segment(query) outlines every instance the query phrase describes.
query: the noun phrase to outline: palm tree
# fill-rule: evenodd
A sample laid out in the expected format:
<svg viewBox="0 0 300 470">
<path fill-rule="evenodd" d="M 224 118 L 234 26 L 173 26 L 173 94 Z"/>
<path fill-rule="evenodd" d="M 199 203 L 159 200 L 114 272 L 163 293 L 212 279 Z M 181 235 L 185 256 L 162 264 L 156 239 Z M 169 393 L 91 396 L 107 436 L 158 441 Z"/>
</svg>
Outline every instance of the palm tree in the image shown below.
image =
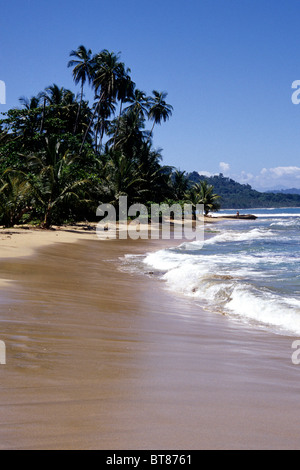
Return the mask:
<svg viewBox="0 0 300 470">
<path fill-rule="evenodd" d="M 31 185 L 26 178 L 26 176 L 22 171 L 7 170 L 2 177 L 0 188 L 0 219 L 6 228 L 12 227 L 18 223 L 26 212 L 31 210 L 30 204 L 32 199 L 32 189 Z"/>
<path fill-rule="evenodd" d="M 133 93 L 133 94 L 130 98 L 129 96 L 128 102 L 131 104 L 124 110 L 127 111 L 131 111 L 138 115 L 141 119 L 145 119 L 145 116 L 147 116 L 149 111 L 149 99 L 144 92 L 136 88 Z"/>
<path fill-rule="evenodd" d="M 128 67 L 125 71 L 125 68 L 123 72 L 120 76 L 118 80 L 117 89 L 117 99 L 119 100 L 120 104 L 119 114 L 118 118 L 118 122 L 115 134 L 114 145 L 115 146 L 116 139 L 118 134 L 120 118 L 121 118 L 123 108 L 123 104 L 124 102 L 129 100 L 133 95 L 133 91 L 135 86 L 134 82 L 132 82 L 130 75 L 131 70 Z"/>
<path fill-rule="evenodd" d="M 135 159 L 139 168 L 140 174 L 144 182 L 142 186 L 143 190 L 143 196 L 144 200 L 156 202 L 160 203 L 161 201 L 166 199 L 169 195 L 169 185 L 168 185 L 170 174 L 172 170 L 170 167 L 165 166 L 161 166 L 160 162 L 162 159 L 161 149 L 152 149 L 148 142 L 144 142 L 140 147 L 135 155 Z"/>
<path fill-rule="evenodd" d="M 120 53 L 116 54 L 107 50 L 103 50 L 96 58 L 96 66 L 94 84 L 96 92 L 99 92 L 99 116 L 102 103 L 106 103 L 106 109 L 109 109 L 114 102 L 118 99 L 120 100 L 120 111 L 119 116 L 121 115 L 122 109 L 122 105 L 128 94 L 129 94 L 132 87 L 132 83 L 130 77 L 130 69 L 125 69 L 125 64 L 119 61 Z M 118 125 L 115 132 L 118 133 Z"/>
<path fill-rule="evenodd" d="M 72 91 L 63 87 L 59 87 L 57 84 L 53 84 L 45 89 L 44 91 L 39 94 L 39 98 L 44 100 L 43 121 L 45 121 L 45 116 L 47 111 L 47 133 L 50 134 L 74 133 L 75 124 L 77 119 L 76 127 L 78 128 L 79 124 L 78 117 L 78 103 L 77 98 Z M 86 108 L 86 102 L 81 102 L 81 108 L 85 107 Z M 86 109 L 83 118 L 83 122 L 86 118 Z M 46 107 L 46 103 L 48 103 L 47 109 Z M 82 124 L 80 129 L 82 130 Z M 84 124 L 84 122 L 80 123 Z"/>
<path fill-rule="evenodd" d="M 125 74 L 125 64 L 119 61 L 120 53 L 116 54 L 107 50 L 103 50 L 103 51 L 95 56 L 95 72 L 94 85 L 96 93 L 100 90 L 100 101 L 103 99 L 114 99 L 117 95 L 120 78 L 123 78 Z"/>
<path fill-rule="evenodd" d="M 137 201 L 140 196 L 141 198 L 141 188 L 143 181 L 139 167 L 137 167 L 134 161 L 130 160 L 121 152 L 113 150 L 109 153 L 109 159 L 105 167 L 107 187 L 107 195 L 110 204 L 117 206 L 120 196 L 127 196 L 129 205 Z"/>
<path fill-rule="evenodd" d="M 72 50 L 69 57 L 75 57 L 68 62 L 68 67 L 74 67 L 73 72 L 72 71 L 74 81 L 76 85 L 80 84 L 81 88 L 80 103 L 78 109 L 74 130 L 74 134 L 76 133 L 78 122 L 79 117 L 83 99 L 84 90 L 84 86 L 87 81 L 91 83 L 93 79 L 94 69 L 94 61 L 91 49 L 87 50 L 82 44 L 76 51 Z"/>
<path fill-rule="evenodd" d="M 165 100 L 168 94 L 165 92 L 159 92 L 155 90 L 151 93 L 153 93 L 153 97 L 150 98 L 149 103 L 149 109 L 148 118 L 153 121 L 153 126 L 151 131 L 150 136 L 151 137 L 153 133 L 154 127 L 157 124 L 161 124 L 162 121 L 166 122 L 172 115 L 173 106 L 167 104 Z"/>
<path fill-rule="evenodd" d="M 81 152 L 86 139 L 87 134 L 97 113 L 100 121 L 100 111 L 102 103 L 108 103 L 108 106 L 115 101 L 117 95 L 121 77 L 123 77 L 125 72 L 125 65 L 119 61 L 119 57 L 120 53 L 116 54 L 107 50 L 103 50 L 102 52 L 94 56 L 94 78 L 93 83 L 96 95 L 97 93 L 99 97 L 97 105 L 95 108 L 94 113 L 91 119 L 82 143 L 80 151 Z"/>
<path fill-rule="evenodd" d="M 34 96 L 29 99 L 27 97 L 21 96 L 23 97 L 19 98 L 20 103 L 24 106 L 26 110 L 30 111 L 30 110 L 38 108 L 40 103 L 40 97 L 38 96 Z"/>
<path fill-rule="evenodd" d="M 52 222 L 53 209 L 60 205 L 68 205 L 71 200 L 80 200 L 79 191 L 87 185 L 88 179 L 71 179 L 68 171 L 75 160 L 68 151 L 61 153 L 61 143 L 54 138 L 45 138 L 45 151 L 38 155 L 33 155 L 29 157 L 29 164 L 39 171 L 37 181 L 35 185 L 35 197 L 44 209 L 44 220 L 42 224 L 43 228 L 49 229 Z"/>
<path fill-rule="evenodd" d="M 44 91 L 39 94 L 39 99 L 44 98 L 49 105 L 54 106 L 58 106 L 63 104 L 64 102 L 64 97 L 67 91 L 64 87 L 60 87 L 56 84 L 54 83 L 45 89 Z M 68 92 L 71 93 L 70 89 Z"/>
<path fill-rule="evenodd" d="M 197 204 L 204 204 L 204 214 L 207 216 L 209 212 L 219 210 L 220 206 L 218 199 L 220 199 L 219 195 L 213 193 L 213 186 L 208 184 L 205 180 L 199 183 L 194 185 L 190 191 L 189 195 L 189 199 L 193 207 L 193 215 L 195 219 L 195 212 Z"/>
<path fill-rule="evenodd" d="M 186 196 L 189 186 L 189 180 L 187 176 L 185 171 L 176 170 L 173 174 L 172 177 L 172 183 L 171 181 L 172 191 L 174 195 L 176 201 L 184 200 Z"/>
<path fill-rule="evenodd" d="M 23 117 L 20 128 L 22 129 L 22 134 L 23 138 L 28 138 L 32 139 L 37 132 L 40 128 L 41 124 L 42 116 L 40 105 L 40 96 L 34 96 L 29 99 L 24 96 L 18 99 L 24 108 L 25 108 L 23 112 Z"/>
<path fill-rule="evenodd" d="M 146 140 L 147 135 L 144 130 L 144 121 L 137 114 L 132 111 L 128 111 L 121 116 L 120 120 L 115 120 L 112 122 L 108 131 L 108 136 L 113 136 L 108 142 L 108 144 L 113 146 L 116 149 L 123 152 L 127 157 L 128 159 L 132 159 L 134 156 L 140 149 L 142 145 Z M 115 138 L 117 130 L 118 129 L 117 137 Z"/>
<path fill-rule="evenodd" d="M 98 114 L 96 118 L 96 121 L 94 125 L 95 135 L 95 152 L 97 153 L 99 147 L 101 150 L 104 135 L 108 130 L 110 121 L 109 120 L 110 116 L 115 112 L 115 102 L 106 101 L 106 102 L 102 101 L 101 103 L 97 102 L 94 104 L 94 108 L 98 109 Z M 100 134 L 99 143 L 98 140 L 98 134 Z M 97 95 L 96 98 L 100 99 Z"/>
</svg>

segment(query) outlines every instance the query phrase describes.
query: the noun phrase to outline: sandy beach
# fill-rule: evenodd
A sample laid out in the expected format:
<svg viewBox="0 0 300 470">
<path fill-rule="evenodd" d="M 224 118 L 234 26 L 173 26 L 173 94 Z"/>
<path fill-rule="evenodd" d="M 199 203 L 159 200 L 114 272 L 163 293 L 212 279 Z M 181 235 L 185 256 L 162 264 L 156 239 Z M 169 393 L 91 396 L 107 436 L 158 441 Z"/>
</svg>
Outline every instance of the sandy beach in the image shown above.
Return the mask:
<svg viewBox="0 0 300 470">
<path fill-rule="evenodd" d="M 298 449 L 300 439 L 298 408 L 300 366 L 293 365 L 291 359 L 293 338 L 274 334 L 236 323 L 225 316 L 203 310 L 193 301 L 168 292 L 160 280 L 145 271 L 145 276 L 120 269 L 122 257 L 126 254 L 142 254 L 165 246 L 178 245 L 178 241 L 145 240 L 99 241 L 93 231 L 83 225 L 52 231 L 18 230 L 3 231 L 0 235 L 0 279 L 4 280 L 0 287 L 0 338 L 7 346 L 7 364 L 0 367 L 0 402 L 1 412 L 0 449 L 188 449 Z"/>
<path fill-rule="evenodd" d="M 55 226 L 50 230 L 44 230 L 28 226 L 15 227 L 10 229 L 0 228 L 0 259 L 5 259 L 29 256 L 33 254 L 37 249 L 49 246 L 58 243 L 75 243 L 80 240 L 90 240 L 92 235 L 94 239 L 98 239 L 100 233 L 96 238 L 95 233 L 97 223 L 77 223 L 79 224 L 64 226 Z M 222 217 L 205 217 L 205 223 L 206 227 L 224 220 Z M 112 230 L 114 229 L 118 232 L 123 232 L 127 230 L 126 224 L 108 224 L 108 228 Z M 157 231 L 159 227 L 153 223 L 153 229 Z M 105 239 L 107 234 L 103 232 L 103 239 Z M 180 222 L 174 222 L 180 225 Z M 150 232 L 150 226 L 148 228 Z"/>
</svg>

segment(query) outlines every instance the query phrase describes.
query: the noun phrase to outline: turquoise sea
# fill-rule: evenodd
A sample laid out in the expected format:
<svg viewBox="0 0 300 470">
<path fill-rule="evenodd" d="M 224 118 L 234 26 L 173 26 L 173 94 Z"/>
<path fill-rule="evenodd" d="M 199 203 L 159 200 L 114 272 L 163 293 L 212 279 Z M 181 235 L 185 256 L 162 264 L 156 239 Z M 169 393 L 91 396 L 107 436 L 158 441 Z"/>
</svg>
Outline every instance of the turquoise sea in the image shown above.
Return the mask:
<svg viewBox="0 0 300 470">
<path fill-rule="evenodd" d="M 240 210 L 241 214 L 251 213 L 258 216 L 257 220 L 228 220 L 209 226 L 203 248 L 197 242 L 185 243 L 178 247 L 150 253 L 143 258 L 141 262 L 159 275 L 166 287 L 175 293 L 194 298 L 196 310 L 199 304 L 199 316 L 201 312 L 200 305 L 213 313 L 221 313 L 254 327 L 271 329 L 275 333 L 300 336 L 300 208 L 289 208 L 287 209 L 262 209 Z M 231 211 L 220 211 L 217 215 L 235 214 L 237 210 Z"/>
</svg>

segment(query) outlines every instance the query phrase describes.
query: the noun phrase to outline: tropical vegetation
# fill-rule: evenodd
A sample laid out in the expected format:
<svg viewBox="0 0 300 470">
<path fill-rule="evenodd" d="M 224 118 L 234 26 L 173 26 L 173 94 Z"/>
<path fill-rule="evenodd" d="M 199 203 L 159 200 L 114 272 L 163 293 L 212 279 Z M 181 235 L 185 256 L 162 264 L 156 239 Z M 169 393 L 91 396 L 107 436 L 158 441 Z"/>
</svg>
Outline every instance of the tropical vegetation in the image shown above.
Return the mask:
<svg viewBox="0 0 300 470">
<path fill-rule="evenodd" d="M 78 94 L 57 84 L 52 84 L 32 98 L 20 97 L 20 107 L 11 109 L 5 113 L 0 121 L 0 225 L 11 226 L 21 223 L 32 223 L 47 228 L 54 224 L 87 220 L 95 220 L 97 206 L 102 203 L 112 203 L 117 207 L 120 196 L 127 196 L 129 204 L 136 203 L 189 202 L 193 204 L 204 203 L 206 212 L 218 209 L 217 198 L 209 184 L 192 185 L 186 173 L 162 164 L 162 150 L 154 147 L 153 138 L 155 127 L 169 120 L 174 109 L 167 101 L 167 93 L 155 90 L 149 95 L 137 87 L 131 76 L 131 71 L 121 60 L 120 55 L 105 49 L 95 54 L 81 44 L 77 49 L 71 51 L 68 66 L 71 70 L 74 83 L 80 90 Z M 86 100 L 85 93 L 89 87 L 95 97 L 92 103 Z"/>
<path fill-rule="evenodd" d="M 300 207 L 300 195 L 296 192 L 292 190 L 285 192 L 260 192 L 254 189 L 248 184 L 241 184 L 230 178 L 226 177 L 222 174 L 216 175 L 210 177 L 202 175 L 196 172 L 194 172 L 187 175 L 191 185 L 196 185 L 205 182 L 210 186 L 214 186 L 214 191 L 219 195 L 218 202 L 223 209 L 238 209 L 269 208 L 292 207 Z"/>
</svg>

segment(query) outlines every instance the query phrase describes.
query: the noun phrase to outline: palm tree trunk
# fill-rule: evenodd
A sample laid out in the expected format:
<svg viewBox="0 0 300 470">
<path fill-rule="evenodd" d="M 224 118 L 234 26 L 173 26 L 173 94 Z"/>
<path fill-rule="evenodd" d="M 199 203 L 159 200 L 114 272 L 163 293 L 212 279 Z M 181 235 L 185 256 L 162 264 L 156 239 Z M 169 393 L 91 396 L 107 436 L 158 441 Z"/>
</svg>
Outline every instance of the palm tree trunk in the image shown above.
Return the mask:
<svg viewBox="0 0 300 470">
<path fill-rule="evenodd" d="M 151 131 L 150 135 L 152 136 L 155 125 L 156 124 L 155 121 L 154 121 Z"/>
<path fill-rule="evenodd" d="M 79 118 L 82 104 L 83 98 L 83 84 L 82 82 L 81 91 L 81 97 L 80 102 L 77 113 L 76 120 L 74 128 L 74 135 L 75 135 L 77 130 Z"/>
<path fill-rule="evenodd" d="M 100 107 L 101 102 L 104 95 L 104 92 L 103 92 L 96 107 L 95 106 L 95 110 L 87 128 L 81 145 L 80 150 L 79 152 L 81 153 L 87 137 L 89 131 L 91 127 L 93 121 L 97 112 Z"/>
<path fill-rule="evenodd" d="M 99 125 L 99 119 L 98 119 L 96 124 L 95 133 L 95 151 L 97 154 L 98 146 L 98 141 Z"/>
<path fill-rule="evenodd" d="M 100 136 L 100 138 L 99 147 L 101 151 L 102 145 L 104 134 L 104 123 L 102 122 Z"/>
<path fill-rule="evenodd" d="M 96 113 L 98 109 L 99 103 L 98 103 L 96 107 L 92 117 L 87 128 L 85 133 L 83 139 L 80 149 L 80 153 L 81 153 L 87 137 L 89 131 L 91 127 L 93 121 L 95 117 Z"/>
<path fill-rule="evenodd" d="M 120 109 L 119 116 L 118 118 L 116 131 L 114 136 L 114 140 L 113 149 L 115 149 L 117 136 L 118 136 L 120 122 L 122 111 L 123 102 L 122 100 L 120 104 Z"/>
<path fill-rule="evenodd" d="M 98 148 L 98 134 L 100 126 L 101 117 L 100 112 L 101 114 L 100 104 L 99 102 L 98 116 L 96 128 L 95 145 L 95 150 L 97 154 Z M 99 149 L 100 147 L 100 141 L 99 143 Z M 101 126 L 102 128 L 102 123 Z"/>
<path fill-rule="evenodd" d="M 42 116 L 40 130 L 40 134 L 42 134 L 44 126 L 45 114 L 46 102 L 46 98 L 44 98 L 44 102 L 43 107 Z"/>
<path fill-rule="evenodd" d="M 151 140 L 151 139 L 155 125 L 156 124 L 154 120 L 154 122 L 152 128 L 150 132 L 148 143 L 149 145 Z"/>
<path fill-rule="evenodd" d="M 51 201 L 49 201 L 47 209 L 45 214 L 44 221 L 42 225 L 43 228 L 45 229 L 49 229 L 51 225 L 51 218 L 52 212 Z"/>
</svg>

